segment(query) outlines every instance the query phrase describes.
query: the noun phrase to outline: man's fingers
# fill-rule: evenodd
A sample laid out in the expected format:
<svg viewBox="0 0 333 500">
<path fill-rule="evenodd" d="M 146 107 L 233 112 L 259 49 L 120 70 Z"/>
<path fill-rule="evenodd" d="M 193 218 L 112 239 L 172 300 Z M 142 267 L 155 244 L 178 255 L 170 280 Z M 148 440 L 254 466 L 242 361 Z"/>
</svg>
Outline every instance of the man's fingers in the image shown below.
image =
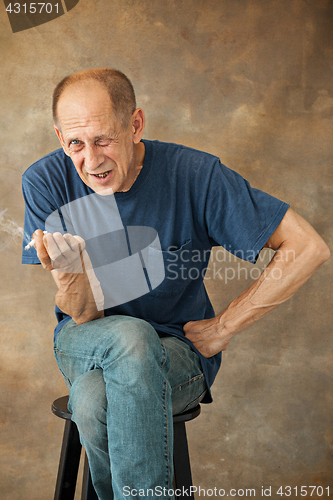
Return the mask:
<svg viewBox="0 0 333 500">
<path fill-rule="evenodd" d="M 63 258 L 61 249 L 59 247 L 60 244 L 63 248 L 64 251 L 68 250 L 69 248 L 66 242 L 64 242 L 66 247 L 64 247 L 59 240 L 59 245 L 58 244 L 58 243 L 55 238 L 56 233 L 52 234 L 49 233 L 44 236 L 44 242 L 50 257 L 53 263 L 56 261 L 64 260 Z M 63 236 L 59 233 L 60 237 L 62 237 Z"/>
<path fill-rule="evenodd" d="M 32 237 L 35 241 L 34 245 L 36 249 L 37 255 L 42 265 L 45 269 L 52 270 L 53 268 L 50 257 L 44 243 L 43 236 L 44 236 L 43 231 L 39 229 L 40 230 L 36 230 L 33 234 Z"/>
<path fill-rule="evenodd" d="M 81 273 L 82 271 L 80 246 L 81 238 L 77 238 L 69 234 L 62 235 L 61 233 L 57 232 L 53 234 L 48 233 L 44 236 L 44 240 L 51 259 L 53 268 L 59 272 L 72 273 Z"/>
<path fill-rule="evenodd" d="M 81 237 L 67 233 L 63 236 L 60 232 L 52 233 L 48 233 L 44 234 L 42 230 L 37 230 L 33 233 L 32 237 L 35 241 L 34 245 L 36 249 L 38 257 L 43 267 L 49 270 L 56 270 L 60 272 L 71 273 L 82 273 L 81 254 L 85 246 L 85 242 Z"/>
<path fill-rule="evenodd" d="M 226 350 L 229 343 L 233 335 L 226 335 L 221 329 L 221 324 L 217 317 L 207 320 L 192 321 L 185 324 L 183 328 L 185 335 L 193 344 L 199 352 L 208 358 L 218 353 L 218 352 Z"/>
<path fill-rule="evenodd" d="M 80 244 L 80 248 L 82 252 L 85 248 L 85 240 L 81 237 L 77 235 L 71 236 L 73 235 L 69 235 L 73 238 Z"/>
<path fill-rule="evenodd" d="M 73 249 L 65 237 L 61 233 L 57 232 L 53 234 L 46 234 L 44 238 L 45 238 L 46 243 L 49 254 L 52 260 L 63 259 L 68 260 L 66 261 L 72 260 L 77 257 L 78 250 L 78 246 L 75 239 L 71 240 L 74 242 L 75 247 Z"/>
<path fill-rule="evenodd" d="M 66 255 L 71 253 L 72 252 L 72 248 L 71 248 L 62 234 L 57 232 L 53 234 L 53 238 L 55 245 L 53 246 L 52 244 L 52 249 L 55 251 L 54 255 L 59 254 L 59 253 L 66 257 Z"/>
<path fill-rule="evenodd" d="M 77 235 L 72 235 L 69 233 L 67 233 L 63 236 L 67 243 L 71 248 L 75 252 L 79 251 L 83 251 L 85 247 L 85 243 L 84 239 Z"/>
</svg>

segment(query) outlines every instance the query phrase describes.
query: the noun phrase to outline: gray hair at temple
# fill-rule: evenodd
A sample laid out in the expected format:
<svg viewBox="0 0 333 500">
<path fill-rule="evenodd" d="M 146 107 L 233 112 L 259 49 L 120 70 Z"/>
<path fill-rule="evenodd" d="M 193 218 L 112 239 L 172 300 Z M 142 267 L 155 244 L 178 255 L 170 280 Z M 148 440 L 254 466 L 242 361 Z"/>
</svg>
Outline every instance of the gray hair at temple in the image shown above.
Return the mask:
<svg viewBox="0 0 333 500">
<path fill-rule="evenodd" d="M 52 107 L 54 123 L 59 127 L 59 122 L 57 112 L 57 108 L 59 100 L 64 90 L 72 84 L 82 81 L 89 80 L 96 80 L 106 89 L 110 97 L 113 110 L 123 129 L 127 128 L 131 117 L 136 108 L 136 100 L 134 90 L 132 84 L 125 74 L 115 69 L 101 68 L 94 68 L 81 71 L 67 76 L 59 82 L 53 93 L 53 102 Z"/>
</svg>

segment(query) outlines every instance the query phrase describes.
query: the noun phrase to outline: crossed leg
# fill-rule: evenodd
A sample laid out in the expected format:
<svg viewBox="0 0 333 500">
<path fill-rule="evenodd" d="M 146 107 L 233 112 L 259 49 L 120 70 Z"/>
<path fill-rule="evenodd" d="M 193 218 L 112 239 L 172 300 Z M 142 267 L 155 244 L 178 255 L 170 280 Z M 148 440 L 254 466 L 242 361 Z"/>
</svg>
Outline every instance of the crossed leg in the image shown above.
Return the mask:
<svg viewBox="0 0 333 500">
<path fill-rule="evenodd" d="M 123 499 L 124 487 L 154 491 L 157 486 L 167 491 L 172 488 L 173 468 L 173 428 L 172 415 L 196 405 L 205 393 L 206 386 L 198 357 L 186 343 L 174 337 L 160 338 L 151 325 L 143 320 L 122 316 L 110 316 L 77 326 L 72 320 L 66 324 L 59 333 L 55 343 L 55 353 L 58 364 L 70 389 L 69 408 L 78 427 L 81 441 L 87 452 L 93 483 L 100 500 Z"/>
</svg>

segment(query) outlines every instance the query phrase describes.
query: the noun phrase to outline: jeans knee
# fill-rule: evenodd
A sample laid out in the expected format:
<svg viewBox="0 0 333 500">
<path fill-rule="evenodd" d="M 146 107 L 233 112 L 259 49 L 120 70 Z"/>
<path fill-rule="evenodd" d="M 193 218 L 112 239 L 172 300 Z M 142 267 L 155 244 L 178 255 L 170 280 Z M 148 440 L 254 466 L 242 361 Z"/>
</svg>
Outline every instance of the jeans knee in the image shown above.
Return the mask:
<svg viewBox="0 0 333 500">
<path fill-rule="evenodd" d="M 85 373 L 76 379 L 71 387 L 68 407 L 72 414 L 72 419 L 76 424 L 81 435 L 90 440 L 98 441 L 106 435 L 107 404 L 105 386 L 102 370 L 96 369 Z"/>
<path fill-rule="evenodd" d="M 124 320 L 118 325 L 119 343 L 123 351 L 127 351 L 135 358 L 141 360 L 146 357 L 150 360 L 152 356 L 160 357 L 164 350 L 163 346 L 155 329 L 146 321 L 135 318 L 129 318 Z"/>
<path fill-rule="evenodd" d="M 121 321 L 118 322 L 116 330 L 112 330 L 116 335 L 116 341 L 110 349 L 110 353 L 111 365 L 107 361 L 104 368 L 119 369 L 122 373 L 123 381 L 131 385 L 138 381 L 142 383 L 153 380 L 157 372 L 167 373 L 169 369 L 169 356 L 167 351 L 164 347 L 155 329 L 147 322 L 140 319 L 129 317 L 128 318 L 122 317 Z"/>
</svg>

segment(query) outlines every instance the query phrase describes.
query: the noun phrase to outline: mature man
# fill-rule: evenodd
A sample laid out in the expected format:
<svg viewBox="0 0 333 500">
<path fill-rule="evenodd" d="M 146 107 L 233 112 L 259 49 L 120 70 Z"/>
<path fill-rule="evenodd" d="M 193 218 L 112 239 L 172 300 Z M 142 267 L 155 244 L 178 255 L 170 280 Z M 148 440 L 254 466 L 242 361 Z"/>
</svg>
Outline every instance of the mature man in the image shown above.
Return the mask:
<svg viewBox="0 0 333 500">
<path fill-rule="evenodd" d="M 25 232 L 34 235 L 36 250 L 23 251 L 23 263 L 40 263 L 51 272 L 59 289 L 56 298 L 58 324 L 55 333 L 55 356 L 70 391 L 69 405 L 88 456 L 94 485 L 100 499 L 123 498 L 124 487 L 151 493 L 157 487 L 172 489 L 172 414 L 211 400 L 210 388 L 220 365 L 221 355 L 234 335 L 262 317 L 293 294 L 329 256 L 328 247 L 312 227 L 283 202 L 251 187 L 241 176 L 223 166 L 216 157 L 178 145 L 143 140 L 144 112 L 136 106 L 133 88 L 126 76 L 115 70 L 96 69 L 79 72 L 66 78 L 55 88 L 53 104 L 55 126 L 62 148 L 44 157 L 29 168 L 23 176 L 23 191 L 26 204 Z M 262 275 L 220 314 L 215 316 L 202 282 L 211 247 L 220 244 L 254 262 L 264 245 L 277 251 Z M 146 292 L 137 292 L 141 282 L 128 280 L 127 264 L 118 271 L 124 257 L 131 267 L 134 260 L 142 272 Z M 146 247 L 130 235 L 142 233 L 132 228 L 150 228 L 153 242 Z M 110 267 L 115 280 L 104 277 Z M 49 220 L 62 221 L 63 230 Z M 43 235 L 45 224 L 49 232 Z"/>
</svg>

